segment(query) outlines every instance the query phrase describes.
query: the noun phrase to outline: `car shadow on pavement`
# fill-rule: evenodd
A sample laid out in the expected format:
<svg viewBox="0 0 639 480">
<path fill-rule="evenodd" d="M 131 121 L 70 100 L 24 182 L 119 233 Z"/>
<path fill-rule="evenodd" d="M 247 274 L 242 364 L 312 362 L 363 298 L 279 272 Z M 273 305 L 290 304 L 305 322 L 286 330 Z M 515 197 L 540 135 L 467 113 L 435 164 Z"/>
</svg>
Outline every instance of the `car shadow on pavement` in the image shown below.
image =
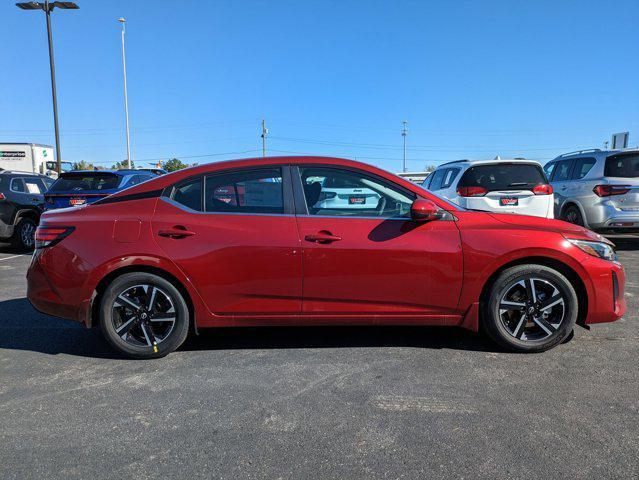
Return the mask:
<svg viewBox="0 0 639 480">
<path fill-rule="evenodd" d="M 56 318 L 37 312 L 29 303 L 26 298 L 5 300 L 0 302 L 0 348 L 33 351 L 52 355 L 64 354 L 100 358 L 122 358 L 111 349 L 102 338 L 98 329 L 87 329 L 81 325 L 71 321 Z"/>
<path fill-rule="evenodd" d="M 481 336 L 461 329 L 440 327 L 408 326 L 296 326 L 292 327 L 245 327 L 202 330 L 198 336 L 191 335 L 181 350 L 248 349 L 288 349 L 311 348 L 363 348 L 386 347 L 404 347 L 434 349 L 447 349 L 492 352 L 504 351 Z"/>
<path fill-rule="evenodd" d="M 639 250 L 639 234 L 635 235 L 613 236 L 609 236 L 609 238 L 615 245 L 617 251 L 635 251 Z"/>
<path fill-rule="evenodd" d="M 499 352 L 500 348 L 482 337 L 461 329 L 437 327 L 405 326 L 354 326 L 303 327 L 253 327 L 208 329 L 201 331 L 199 335 L 191 335 L 179 350 L 188 351 L 243 349 L 345 348 L 374 347 L 402 347 Z M 97 328 L 87 329 L 77 323 L 44 315 L 36 311 L 25 298 L 0 301 L 0 348 L 32 351 L 52 355 L 63 354 L 99 358 L 120 359 L 124 358 L 108 346 Z"/>
</svg>

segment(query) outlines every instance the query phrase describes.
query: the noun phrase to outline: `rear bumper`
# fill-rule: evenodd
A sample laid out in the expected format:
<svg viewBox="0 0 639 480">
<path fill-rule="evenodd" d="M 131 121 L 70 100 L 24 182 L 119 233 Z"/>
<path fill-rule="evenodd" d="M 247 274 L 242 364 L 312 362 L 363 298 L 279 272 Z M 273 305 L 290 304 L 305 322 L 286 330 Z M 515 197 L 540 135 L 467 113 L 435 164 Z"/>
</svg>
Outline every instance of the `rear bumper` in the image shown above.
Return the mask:
<svg viewBox="0 0 639 480">
<path fill-rule="evenodd" d="M 597 229 L 601 230 L 608 229 L 639 229 L 639 211 L 631 210 L 622 210 L 606 202 L 603 202 L 598 205 L 596 204 L 586 209 L 586 218 L 588 225 L 591 229 Z"/>
<path fill-rule="evenodd" d="M 63 277 L 71 271 L 78 272 L 76 268 L 65 270 L 65 255 L 52 255 L 46 250 L 36 250 L 32 261 L 27 272 L 27 298 L 33 307 L 41 313 L 74 321 L 90 326 L 90 317 L 88 313 L 90 302 L 83 300 L 87 297 L 84 293 L 80 293 L 83 289 L 79 288 L 81 279 L 77 278 L 69 283 L 68 279 L 50 278 L 54 275 Z M 55 269 L 48 268 L 54 263 L 58 264 Z M 57 288 L 56 285 L 64 285 L 64 289 Z"/>
</svg>

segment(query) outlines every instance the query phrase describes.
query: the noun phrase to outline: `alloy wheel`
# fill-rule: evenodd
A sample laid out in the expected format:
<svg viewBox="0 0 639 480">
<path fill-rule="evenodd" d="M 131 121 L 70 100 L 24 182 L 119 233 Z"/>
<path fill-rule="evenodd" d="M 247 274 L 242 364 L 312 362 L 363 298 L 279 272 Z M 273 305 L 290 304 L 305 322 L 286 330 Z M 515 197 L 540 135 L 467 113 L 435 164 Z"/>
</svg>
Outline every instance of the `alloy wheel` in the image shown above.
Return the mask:
<svg viewBox="0 0 639 480">
<path fill-rule="evenodd" d="M 116 296 L 112 306 L 112 321 L 116 334 L 127 343 L 134 346 L 147 346 L 156 349 L 157 345 L 169 337 L 175 326 L 176 320 L 176 313 L 174 302 L 169 294 L 157 285 L 142 284 L 129 287 Z"/>
<path fill-rule="evenodd" d="M 560 289 L 549 280 L 530 276 L 514 282 L 506 288 L 499 304 L 499 319 L 508 333 L 518 340 L 527 341 L 536 341 L 543 340 L 553 335 L 559 328 L 566 315 L 566 301 Z"/>
<path fill-rule="evenodd" d="M 30 248 L 34 245 L 35 239 L 34 239 L 36 227 L 30 222 L 25 222 L 20 230 L 20 238 L 22 243 L 25 247 Z"/>
</svg>

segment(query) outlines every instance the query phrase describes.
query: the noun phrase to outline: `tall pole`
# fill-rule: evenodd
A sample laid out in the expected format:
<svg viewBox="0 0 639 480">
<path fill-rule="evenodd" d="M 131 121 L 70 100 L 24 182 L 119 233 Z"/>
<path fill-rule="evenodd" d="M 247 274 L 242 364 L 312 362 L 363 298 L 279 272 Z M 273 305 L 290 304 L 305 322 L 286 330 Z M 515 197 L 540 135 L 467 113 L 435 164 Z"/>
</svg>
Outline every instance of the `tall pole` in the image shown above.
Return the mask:
<svg viewBox="0 0 639 480">
<path fill-rule="evenodd" d="M 404 120 L 402 123 L 403 123 L 402 135 L 403 137 L 403 172 L 407 172 L 406 161 L 406 146 L 407 126 L 407 121 Z"/>
<path fill-rule="evenodd" d="M 261 133 L 262 141 L 262 151 L 263 157 L 266 157 L 266 140 L 268 133 L 268 129 L 267 129 L 265 124 L 265 120 L 263 118 L 262 123 L 262 135 Z"/>
<path fill-rule="evenodd" d="M 48 0 L 45 0 L 44 5 L 46 20 L 48 40 L 50 67 L 52 93 L 53 107 L 56 155 L 56 162 L 57 160 L 56 169 L 59 176 L 61 173 L 61 154 L 59 130 L 58 118 L 57 99 L 54 60 L 52 33 L 50 15 L 53 6 L 50 6 Z"/>
<path fill-rule="evenodd" d="M 118 19 L 122 26 L 121 33 L 122 51 L 123 73 L 124 102 L 125 110 L 126 132 L 127 158 L 127 168 L 131 168 L 130 138 L 129 123 L 128 101 L 127 88 L 126 60 L 125 49 L 125 20 L 123 17 Z"/>
</svg>

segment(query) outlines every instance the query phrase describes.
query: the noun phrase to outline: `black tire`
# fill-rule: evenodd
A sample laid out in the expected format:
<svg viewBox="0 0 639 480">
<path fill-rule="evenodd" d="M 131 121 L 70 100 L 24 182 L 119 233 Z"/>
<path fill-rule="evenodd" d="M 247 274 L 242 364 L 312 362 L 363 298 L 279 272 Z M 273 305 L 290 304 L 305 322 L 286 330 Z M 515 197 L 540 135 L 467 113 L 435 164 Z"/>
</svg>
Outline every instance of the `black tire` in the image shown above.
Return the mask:
<svg viewBox="0 0 639 480">
<path fill-rule="evenodd" d="M 564 210 L 563 214 L 562 219 L 567 222 L 577 225 L 584 226 L 584 222 L 583 217 L 578 207 L 574 205 L 570 205 Z"/>
<path fill-rule="evenodd" d="M 101 298 L 100 309 L 100 325 L 102 333 L 109 344 L 119 352 L 129 357 L 137 359 L 150 359 L 162 357 L 174 351 L 182 345 L 188 335 L 190 318 L 188 307 L 184 298 L 180 292 L 172 283 L 157 275 L 139 272 L 125 274 L 116 278 L 109 284 Z M 156 337 L 153 328 L 160 324 L 152 323 L 153 314 L 150 308 L 143 307 L 148 314 L 148 321 L 141 320 L 144 314 L 142 310 L 136 311 L 117 299 L 123 294 L 128 298 L 128 292 L 143 288 L 148 285 L 147 291 L 153 288 L 160 292 L 166 305 L 171 304 L 170 310 L 174 310 L 174 318 L 172 326 L 164 338 Z M 116 322 L 120 322 L 119 329 L 127 322 L 121 318 L 123 309 L 134 312 L 131 318 L 137 318 L 121 337 L 116 330 Z M 136 341 L 136 331 L 139 338 L 141 332 L 144 336 L 144 340 Z M 135 299 L 138 304 L 144 304 L 139 299 Z M 153 345 L 148 344 L 151 336 Z M 143 322 L 147 327 L 142 327 Z M 148 343 L 142 343 L 145 339 Z"/>
<path fill-rule="evenodd" d="M 33 251 L 35 244 L 35 231 L 37 227 L 37 222 L 28 217 L 22 217 L 15 226 L 12 241 L 13 248 L 20 251 L 27 251 L 25 252 Z"/>
<path fill-rule="evenodd" d="M 531 264 L 517 266 L 506 269 L 499 275 L 490 287 L 486 300 L 482 306 L 482 326 L 484 330 L 493 341 L 509 350 L 521 352 L 540 352 L 548 350 L 563 342 L 572 333 L 578 314 L 578 299 L 574 288 L 568 279 L 558 271 L 542 265 Z M 529 280 L 532 280 L 533 290 L 543 287 L 532 296 L 537 298 L 540 307 L 552 303 L 551 300 L 561 297 L 561 303 L 546 310 L 535 308 L 535 303 L 529 300 Z M 504 310 L 502 301 L 509 304 L 515 303 L 504 299 L 512 291 L 525 297 L 520 302 L 526 306 L 509 307 L 514 310 Z M 551 288 L 559 293 L 547 293 Z M 555 323 L 558 317 L 560 322 Z M 525 286 L 521 285 L 522 280 Z M 521 292 L 522 288 L 526 293 Z"/>
</svg>

